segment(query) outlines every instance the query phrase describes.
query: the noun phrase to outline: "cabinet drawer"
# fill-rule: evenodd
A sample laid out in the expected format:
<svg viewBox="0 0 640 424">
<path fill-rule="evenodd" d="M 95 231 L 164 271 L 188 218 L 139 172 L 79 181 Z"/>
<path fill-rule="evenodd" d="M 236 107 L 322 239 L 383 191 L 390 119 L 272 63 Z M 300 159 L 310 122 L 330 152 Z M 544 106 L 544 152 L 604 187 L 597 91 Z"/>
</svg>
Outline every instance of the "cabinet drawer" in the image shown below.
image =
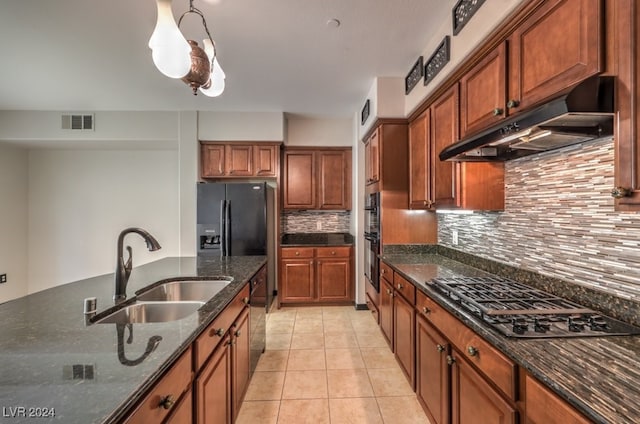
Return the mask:
<svg viewBox="0 0 640 424">
<path fill-rule="evenodd" d="M 308 248 L 281 248 L 281 258 L 314 258 L 314 248 Z"/>
<path fill-rule="evenodd" d="M 234 298 L 219 315 L 195 341 L 195 367 L 196 373 L 202 367 L 208 358 L 244 308 L 248 307 L 249 295 L 249 285 L 247 284 Z"/>
<path fill-rule="evenodd" d="M 478 368 L 487 377 L 506 395 L 516 401 L 516 366 L 513 362 L 440 306 L 421 292 L 417 292 L 417 311 L 425 317 L 462 353 L 468 361 Z"/>
<path fill-rule="evenodd" d="M 179 406 L 178 402 L 183 393 L 187 391 L 189 385 L 192 379 L 192 364 L 191 360 L 192 354 L 191 348 L 188 348 L 186 352 L 181 356 L 155 386 L 147 395 L 135 411 L 124 421 L 127 424 L 147 423 L 154 422 L 158 423 L 163 421 L 173 410 L 173 408 Z M 174 404 L 166 409 L 160 404 L 164 401 L 170 400 Z"/>
<path fill-rule="evenodd" d="M 385 277 L 388 281 L 393 281 L 393 269 L 385 263 L 382 261 L 380 261 L 380 274 Z"/>
<path fill-rule="evenodd" d="M 394 274 L 393 280 L 394 284 L 394 288 L 398 291 L 408 300 L 411 305 L 415 304 L 416 289 L 414 285 L 410 282 L 395 272 Z"/>
<path fill-rule="evenodd" d="M 366 303 L 367 307 L 372 314 L 374 320 L 375 320 L 376 324 L 379 324 L 379 314 L 377 306 L 374 302 L 369 295 L 368 291 L 366 294 Z"/>
<path fill-rule="evenodd" d="M 320 247 L 316 248 L 316 256 L 319 257 L 346 257 L 346 258 L 350 257 L 351 251 L 351 247 L 347 246 L 342 246 L 340 247 Z"/>
</svg>

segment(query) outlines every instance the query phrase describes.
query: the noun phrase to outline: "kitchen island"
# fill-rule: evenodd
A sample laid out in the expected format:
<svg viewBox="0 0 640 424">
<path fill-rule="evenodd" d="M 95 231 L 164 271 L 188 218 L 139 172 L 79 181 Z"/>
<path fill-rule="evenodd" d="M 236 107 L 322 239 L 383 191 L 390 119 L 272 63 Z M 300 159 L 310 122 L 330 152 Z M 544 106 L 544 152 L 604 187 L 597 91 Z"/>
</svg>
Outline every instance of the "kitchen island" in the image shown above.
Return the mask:
<svg viewBox="0 0 640 424">
<path fill-rule="evenodd" d="M 180 320 L 160 323 L 133 324 L 130 330 L 118 331 L 117 324 L 88 324 L 83 311 L 83 299 L 96 296 L 98 313 L 113 306 L 114 284 L 113 274 L 94 277 L 45 290 L 0 305 L 0 407 L 1 421 L 9 423 L 40 422 L 52 422 L 84 424 L 117 422 L 134 407 L 166 370 L 241 290 L 247 282 L 266 262 L 266 256 L 239 256 L 235 257 L 182 257 L 166 258 L 134 268 L 128 283 L 127 294 L 131 299 L 135 292 L 158 281 L 179 277 L 196 277 L 204 279 L 220 276 L 231 276 L 234 280 L 192 315 Z M 148 341 L 154 338 L 161 338 L 153 352 L 145 354 Z"/>
<path fill-rule="evenodd" d="M 520 339 L 508 338 L 491 329 L 476 316 L 464 310 L 456 303 L 436 289 L 431 282 L 434 278 L 467 277 L 485 277 L 491 274 L 439 254 L 436 248 L 432 252 L 424 253 L 411 252 L 405 253 L 386 254 L 381 258 L 396 272 L 415 285 L 418 292 L 422 292 L 525 370 L 554 391 L 558 395 L 591 420 L 598 423 L 640 423 L 640 336 L 626 336 Z M 549 405 L 533 405 L 534 408 L 545 408 Z"/>
</svg>

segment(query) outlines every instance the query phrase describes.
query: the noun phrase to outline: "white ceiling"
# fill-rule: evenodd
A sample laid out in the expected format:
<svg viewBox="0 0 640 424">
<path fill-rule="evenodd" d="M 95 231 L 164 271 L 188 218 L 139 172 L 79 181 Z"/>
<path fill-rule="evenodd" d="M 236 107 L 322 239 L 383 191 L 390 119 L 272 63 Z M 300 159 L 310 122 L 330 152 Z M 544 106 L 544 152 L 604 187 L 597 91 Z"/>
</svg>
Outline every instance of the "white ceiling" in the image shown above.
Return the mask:
<svg viewBox="0 0 640 424">
<path fill-rule="evenodd" d="M 431 30 L 439 28 L 444 20 L 450 19 L 455 0 L 194 0 L 194 6 L 202 10 L 218 49 L 219 60 L 227 75 L 225 92 L 219 97 L 193 96 L 185 83 L 165 77 L 155 69 L 147 43 L 155 25 L 156 5 L 154 0 L 0 0 L 0 110 L 49 110 L 74 112 L 106 110 L 129 110 L 279 111 L 307 116 L 350 117 L 359 110 L 376 76 L 404 76 L 432 37 Z M 186 18 L 181 27 L 187 38 L 202 40 L 205 34 L 195 15 Z M 175 18 L 188 9 L 189 0 L 173 0 Z M 342 24 L 337 29 L 327 26 L 327 20 L 338 18 Z"/>
</svg>

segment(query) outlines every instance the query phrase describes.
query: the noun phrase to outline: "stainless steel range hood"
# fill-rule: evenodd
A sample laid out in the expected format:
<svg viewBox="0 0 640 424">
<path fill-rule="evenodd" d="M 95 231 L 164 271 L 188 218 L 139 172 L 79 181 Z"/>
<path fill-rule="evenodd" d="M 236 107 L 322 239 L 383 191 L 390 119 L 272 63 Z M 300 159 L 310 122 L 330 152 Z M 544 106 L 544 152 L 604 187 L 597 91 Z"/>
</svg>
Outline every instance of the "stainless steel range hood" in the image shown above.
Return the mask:
<svg viewBox="0 0 640 424">
<path fill-rule="evenodd" d="M 614 77 L 595 76 L 588 79 L 550 101 L 531 110 L 502 121 L 498 125 L 456 143 L 444 149 L 439 155 L 441 161 L 505 161 L 582 142 L 613 134 Z"/>
</svg>

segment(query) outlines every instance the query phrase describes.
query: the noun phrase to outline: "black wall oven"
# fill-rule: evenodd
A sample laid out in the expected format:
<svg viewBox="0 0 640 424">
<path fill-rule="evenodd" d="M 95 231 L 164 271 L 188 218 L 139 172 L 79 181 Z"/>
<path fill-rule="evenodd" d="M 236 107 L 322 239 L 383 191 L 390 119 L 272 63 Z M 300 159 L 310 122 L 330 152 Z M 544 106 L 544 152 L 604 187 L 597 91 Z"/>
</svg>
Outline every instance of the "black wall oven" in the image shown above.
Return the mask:
<svg viewBox="0 0 640 424">
<path fill-rule="evenodd" d="M 368 194 L 365 199 L 365 220 L 364 237 L 365 241 L 364 264 L 364 270 L 367 281 L 379 292 L 379 260 L 378 256 L 380 253 L 380 211 L 379 207 L 380 199 L 380 192 Z"/>
</svg>

